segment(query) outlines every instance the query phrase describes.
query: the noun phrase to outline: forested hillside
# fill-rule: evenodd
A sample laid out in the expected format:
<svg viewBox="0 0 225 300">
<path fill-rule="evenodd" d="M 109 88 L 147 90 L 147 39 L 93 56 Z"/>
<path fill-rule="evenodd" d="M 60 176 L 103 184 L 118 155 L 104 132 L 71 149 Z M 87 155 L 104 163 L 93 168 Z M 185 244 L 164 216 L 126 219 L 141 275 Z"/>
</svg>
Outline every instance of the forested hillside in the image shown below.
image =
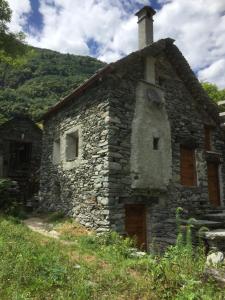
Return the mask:
<svg viewBox="0 0 225 300">
<path fill-rule="evenodd" d="M 0 123 L 2 123 L 13 115 L 13 113 L 22 113 L 29 114 L 36 121 L 48 108 L 59 100 L 63 96 L 93 74 L 98 69 L 103 67 L 104 63 L 90 57 L 72 55 L 70 54 L 62 54 L 50 50 L 34 48 L 33 53 L 26 63 L 17 68 L 4 64 L 0 64 Z"/>
<path fill-rule="evenodd" d="M 15 113 L 22 113 L 30 115 L 36 121 L 47 109 L 58 101 L 62 97 L 67 94 L 98 70 L 105 65 L 94 58 L 61 53 L 50 50 L 33 48 L 32 55 L 28 58 L 26 63 L 18 67 L 11 66 L 0 62 L 0 124 L 7 120 Z M 225 99 L 225 90 L 218 90 L 217 86 L 209 83 L 203 83 L 203 87 L 208 93 L 210 97 L 216 101 Z"/>
</svg>

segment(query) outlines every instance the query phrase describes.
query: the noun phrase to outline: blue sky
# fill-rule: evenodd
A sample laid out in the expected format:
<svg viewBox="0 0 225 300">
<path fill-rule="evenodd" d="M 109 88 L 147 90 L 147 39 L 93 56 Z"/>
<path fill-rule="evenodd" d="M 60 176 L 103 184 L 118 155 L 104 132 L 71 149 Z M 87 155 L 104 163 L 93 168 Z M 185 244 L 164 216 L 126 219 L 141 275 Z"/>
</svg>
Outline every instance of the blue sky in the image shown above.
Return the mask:
<svg viewBox="0 0 225 300">
<path fill-rule="evenodd" d="M 29 32 L 29 26 L 30 26 L 37 28 L 38 31 L 42 31 L 43 27 L 43 15 L 40 13 L 39 8 L 40 10 L 40 5 L 39 0 L 32 0 L 30 1 L 31 7 L 31 11 L 27 20 L 27 24 L 28 26 L 23 26 L 25 27 L 24 30 L 26 31 L 28 30 Z"/>
<path fill-rule="evenodd" d="M 158 11 L 154 18 L 154 25 L 155 41 L 160 38 L 171 37 L 175 39 L 178 46 L 200 79 L 216 83 L 221 88 L 225 88 L 225 0 L 149 0 L 8 0 L 13 12 L 13 16 L 10 28 L 15 31 L 22 30 L 26 33 L 28 43 L 38 47 L 52 49 L 64 53 L 70 53 L 82 55 L 90 55 L 107 62 L 114 61 L 131 52 L 137 50 L 137 20 L 134 14 L 143 5 L 150 5 Z"/>
</svg>

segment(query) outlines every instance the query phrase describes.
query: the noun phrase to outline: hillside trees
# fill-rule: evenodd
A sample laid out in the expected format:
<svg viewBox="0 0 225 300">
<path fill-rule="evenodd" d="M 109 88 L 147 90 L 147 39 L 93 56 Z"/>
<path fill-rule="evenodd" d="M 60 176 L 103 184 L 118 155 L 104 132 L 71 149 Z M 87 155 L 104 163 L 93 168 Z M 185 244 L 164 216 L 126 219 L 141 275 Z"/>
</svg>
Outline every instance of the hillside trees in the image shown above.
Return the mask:
<svg viewBox="0 0 225 300">
<path fill-rule="evenodd" d="M 203 82 L 202 85 L 205 90 L 208 94 L 211 99 L 216 102 L 220 101 L 225 100 L 225 89 L 221 89 L 221 90 L 218 88 L 216 84 L 211 83 L 207 82 Z"/>
<path fill-rule="evenodd" d="M 0 124 L 10 118 L 15 113 L 23 113 L 29 115 L 32 119 L 37 120 L 50 106 L 55 104 L 62 97 L 68 93 L 86 79 L 92 75 L 98 69 L 104 66 L 103 63 L 93 58 L 78 56 L 67 54 L 61 54 L 54 51 L 36 48 L 26 45 L 25 41 L 25 37 L 23 33 L 14 33 L 10 32 L 8 25 L 11 19 L 12 12 L 6 0 L 0 0 Z"/>
<path fill-rule="evenodd" d="M 5 84 L 4 88 L 0 89 L 0 123 L 12 116 L 14 112 L 28 114 L 33 120 L 37 120 L 50 107 L 75 88 L 99 69 L 103 67 L 103 63 L 93 58 L 89 57 L 72 55 L 73 54 L 61 54 L 55 51 L 36 48 L 32 48 L 34 54 L 28 58 L 25 64 L 17 66 L 11 66 L 8 70 L 5 80 Z M 2 71 L 4 67 L 4 63 L 0 63 L 0 80 L 1 82 Z"/>
<path fill-rule="evenodd" d="M 13 66 L 15 67 L 25 63 L 26 56 L 24 55 L 28 54 L 29 47 L 26 46 L 25 41 L 25 35 L 21 32 L 15 33 L 10 31 L 8 25 L 11 20 L 12 12 L 7 1 L 5 0 L 0 0 L 0 61 L 3 67 L 1 71 L 2 75 L 0 79 L 0 87 L 5 87 L 6 78 L 9 68 Z"/>
</svg>

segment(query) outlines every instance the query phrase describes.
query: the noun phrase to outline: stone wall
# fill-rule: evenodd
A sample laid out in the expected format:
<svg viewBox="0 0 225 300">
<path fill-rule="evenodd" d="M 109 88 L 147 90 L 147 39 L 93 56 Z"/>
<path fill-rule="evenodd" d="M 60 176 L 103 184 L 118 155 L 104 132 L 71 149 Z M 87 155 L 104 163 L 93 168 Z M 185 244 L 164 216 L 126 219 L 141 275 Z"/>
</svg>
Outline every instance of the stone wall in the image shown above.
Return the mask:
<svg viewBox="0 0 225 300">
<path fill-rule="evenodd" d="M 135 109 L 138 99 L 136 95 L 136 88 L 140 89 L 139 82 L 143 82 L 143 90 L 147 84 L 145 80 L 143 61 L 130 61 L 128 66 L 121 66 L 124 75 L 126 69 L 128 73 L 121 79 L 118 74 L 117 89 L 113 91 L 110 106 L 110 115 L 112 120 L 109 132 L 110 161 L 117 166 L 117 171 L 110 169 L 110 213 L 111 227 L 124 234 L 125 228 L 125 216 L 124 205 L 130 203 L 142 203 L 146 205 L 148 213 L 147 218 L 148 242 L 155 244 L 162 248 L 175 241 L 176 233 L 175 214 L 177 207 L 182 207 L 184 211 L 184 217 L 201 217 L 207 209 L 211 207 L 208 197 L 208 185 L 206 155 L 204 147 L 204 124 L 210 124 L 214 126 L 212 131 L 213 139 L 212 143 L 215 151 L 221 156 L 221 189 L 224 195 L 225 166 L 224 161 L 224 134 L 216 121 L 212 119 L 209 113 L 192 96 L 169 62 L 165 55 L 161 55 L 156 62 L 156 70 L 159 87 L 164 94 L 165 106 L 170 126 L 171 136 L 170 146 L 165 135 L 161 137 L 169 146 L 163 150 L 168 157 L 168 164 L 162 165 L 164 161 L 148 160 L 146 147 L 138 148 L 139 153 L 135 150 L 136 146 L 131 135 L 137 134 L 136 139 L 141 145 L 147 137 L 148 133 L 152 131 L 155 124 L 151 124 L 152 114 L 145 111 L 141 126 L 145 129 L 135 132 L 131 130 L 135 115 Z M 197 187 L 183 187 L 180 182 L 180 145 L 191 144 L 195 145 L 198 182 Z M 134 160 L 141 158 L 141 151 L 143 155 L 143 165 L 145 160 L 151 174 L 145 181 L 149 182 L 148 186 L 132 185 L 133 168 Z M 168 177 L 167 185 L 163 184 L 163 175 L 161 188 L 150 178 L 157 178 L 157 169 L 160 174 L 162 167 L 173 177 Z M 172 146 L 172 165 L 170 162 L 169 147 Z M 165 131 L 170 134 L 165 123 Z M 149 149 L 149 157 L 151 157 L 151 149 Z M 131 67 L 136 71 L 132 73 Z M 146 128 L 148 123 L 150 129 Z M 151 82 L 148 87 L 151 88 Z"/>
<path fill-rule="evenodd" d="M 107 230 L 109 224 L 108 197 L 108 178 L 109 174 L 108 167 L 108 158 L 109 154 L 108 147 L 108 126 L 110 89 L 109 89 L 107 80 L 98 84 L 82 96 L 73 100 L 73 102 L 44 123 L 43 153 L 42 160 L 40 198 L 42 209 L 55 210 L 61 211 L 75 218 L 82 224 L 90 228 L 94 228 L 98 231 L 102 231 Z M 69 132 L 79 128 L 79 157 L 72 161 L 66 161 L 65 156 L 65 136 Z M 53 164 L 53 146 L 55 140 L 60 140 L 61 147 L 60 160 L 58 164 Z"/>
<path fill-rule="evenodd" d="M 214 126 L 213 133 L 213 149 L 221 155 L 221 188 L 224 192 L 225 167 L 224 162 L 224 134 L 219 127 L 217 120 L 210 115 L 209 110 L 210 105 L 204 104 L 196 98 L 178 73 L 175 61 L 172 67 L 166 54 L 161 52 L 154 61 L 157 87 L 153 87 L 152 82 L 148 82 L 148 78 L 152 78 L 152 74 L 146 74 L 145 58 L 141 56 L 131 56 L 127 59 L 120 62 L 113 72 L 72 102 L 45 121 L 45 130 L 43 146 L 41 190 L 40 196 L 43 208 L 51 210 L 62 210 L 69 215 L 74 216 L 79 222 L 100 232 L 110 228 L 121 233 L 125 233 L 125 204 L 134 203 L 141 203 L 147 206 L 147 220 L 148 242 L 162 248 L 174 242 L 176 237 L 175 211 L 177 207 L 183 207 L 185 216 L 200 216 L 209 208 L 206 155 L 204 148 L 204 124 L 210 124 Z M 65 168 L 64 155 L 60 154 L 60 164 L 53 164 L 53 147 L 54 141 L 60 139 L 63 143 L 65 133 L 75 128 L 80 128 L 82 143 L 81 155 L 71 168 Z M 198 181 L 197 187 L 183 187 L 180 182 L 180 145 L 191 144 L 195 146 Z M 163 112 L 158 119 L 152 112 L 142 108 L 142 115 L 138 126 L 134 125 L 139 113 L 137 107 L 138 99 L 137 95 L 142 95 L 143 103 L 147 89 L 161 91 L 163 102 Z M 146 149 L 144 141 L 151 134 L 151 138 L 159 129 L 162 146 L 161 158 L 153 160 L 152 149 Z M 146 159 L 148 167 L 145 174 L 134 174 L 137 169 L 139 173 Z M 134 184 L 134 176 L 140 176 L 139 184 Z M 161 176 L 163 185 L 158 184 Z M 151 148 L 151 140 L 146 144 Z M 160 177 L 155 173 L 160 170 Z"/>
</svg>

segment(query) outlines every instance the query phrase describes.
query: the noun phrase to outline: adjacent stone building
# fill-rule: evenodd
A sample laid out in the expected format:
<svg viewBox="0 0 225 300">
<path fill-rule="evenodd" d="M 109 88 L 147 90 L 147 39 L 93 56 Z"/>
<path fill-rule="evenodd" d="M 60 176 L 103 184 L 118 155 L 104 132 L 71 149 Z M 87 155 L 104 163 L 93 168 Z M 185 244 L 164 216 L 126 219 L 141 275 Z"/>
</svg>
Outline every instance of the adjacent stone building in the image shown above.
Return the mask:
<svg viewBox="0 0 225 300">
<path fill-rule="evenodd" d="M 19 183 L 20 193 L 21 197 L 25 204 L 34 194 L 38 192 L 39 186 L 38 181 L 39 177 L 38 173 L 40 168 L 42 144 L 42 130 L 28 117 L 22 115 L 18 115 L 0 126 L 0 178 L 10 178 Z"/>
<path fill-rule="evenodd" d="M 139 38 L 140 50 L 133 53 L 120 60 L 105 67 L 48 111 L 44 116 L 44 128 L 40 199 L 42 208 L 50 210 L 60 210 L 73 217 L 82 224 L 101 232 L 111 229 L 131 236 L 136 235 L 139 246 L 148 247 L 153 243 L 163 248 L 174 241 L 176 236 L 175 223 L 175 212 L 177 207 L 183 207 L 186 215 L 200 216 L 212 208 L 224 205 L 225 155 L 224 132 L 221 128 L 217 106 L 209 99 L 180 51 L 174 44 L 174 40 L 168 38 L 153 42 L 153 16 L 155 12 L 151 7 L 145 7 L 137 13 L 139 24 Z"/>
</svg>

